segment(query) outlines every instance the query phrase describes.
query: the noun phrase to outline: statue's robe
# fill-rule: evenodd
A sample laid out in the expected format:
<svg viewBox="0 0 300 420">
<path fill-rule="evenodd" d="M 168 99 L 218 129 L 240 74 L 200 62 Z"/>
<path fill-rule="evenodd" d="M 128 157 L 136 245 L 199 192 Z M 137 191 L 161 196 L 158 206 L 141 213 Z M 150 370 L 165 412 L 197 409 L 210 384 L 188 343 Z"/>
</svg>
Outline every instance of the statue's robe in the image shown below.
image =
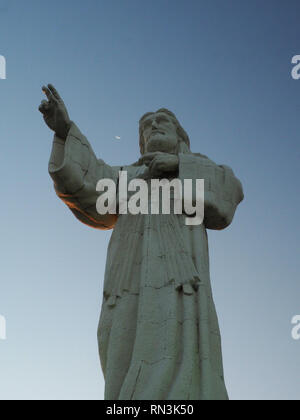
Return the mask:
<svg viewBox="0 0 300 420">
<path fill-rule="evenodd" d="M 113 230 L 108 249 L 103 300 L 98 333 L 100 359 L 105 379 L 105 399 L 116 400 L 207 400 L 228 399 L 223 373 L 220 332 L 210 284 L 208 246 L 206 229 L 224 229 L 231 223 L 237 206 L 244 199 L 241 184 L 229 167 L 217 165 L 205 156 L 189 153 L 179 153 L 178 179 L 205 179 L 205 216 L 203 225 L 189 226 L 185 225 L 186 215 L 129 215 L 99 215 L 96 209 L 96 202 L 99 196 L 95 186 L 101 178 L 110 178 L 118 184 L 119 170 L 128 171 L 128 180 L 144 176 L 148 167 L 135 165 L 120 167 L 111 167 L 102 160 L 97 159 L 89 143 L 73 123 L 65 143 L 55 136 L 49 166 L 49 172 L 54 182 L 56 192 L 80 221 L 94 228 Z"/>
</svg>

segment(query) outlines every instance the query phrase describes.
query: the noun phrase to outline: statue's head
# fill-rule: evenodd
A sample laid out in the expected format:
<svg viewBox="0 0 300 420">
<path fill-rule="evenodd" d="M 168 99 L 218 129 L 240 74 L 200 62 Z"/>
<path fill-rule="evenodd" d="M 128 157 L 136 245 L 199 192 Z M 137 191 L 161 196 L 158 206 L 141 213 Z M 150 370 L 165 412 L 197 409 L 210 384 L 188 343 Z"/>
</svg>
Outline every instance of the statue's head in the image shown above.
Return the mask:
<svg viewBox="0 0 300 420">
<path fill-rule="evenodd" d="M 188 135 L 182 127 L 174 114 L 168 109 L 162 108 L 155 112 L 148 112 L 141 118 L 139 124 L 140 146 L 140 150 L 142 155 L 149 152 L 156 152 L 158 151 L 168 153 L 186 153 L 190 152 L 190 143 Z"/>
</svg>

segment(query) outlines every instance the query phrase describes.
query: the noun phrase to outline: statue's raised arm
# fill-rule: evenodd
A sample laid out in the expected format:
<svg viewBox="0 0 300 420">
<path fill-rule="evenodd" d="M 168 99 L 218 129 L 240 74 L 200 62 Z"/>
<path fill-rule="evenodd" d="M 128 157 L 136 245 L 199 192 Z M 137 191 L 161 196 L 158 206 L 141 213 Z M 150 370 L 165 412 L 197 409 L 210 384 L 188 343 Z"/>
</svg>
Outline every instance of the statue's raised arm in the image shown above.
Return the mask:
<svg viewBox="0 0 300 420">
<path fill-rule="evenodd" d="M 113 228 L 117 220 L 117 216 L 113 214 L 100 215 L 96 209 L 96 202 L 100 194 L 96 190 L 96 185 L 100 179 L 112 179 L 117 184 L 119 170 L 108 165 L 104 161 L 97 159 L 89 142 L 74 123 L 70 120 L 68 112 L 63 100 L 53 85 L 49 84 L 47 87 L 43 86 L 42 90 L 46 94 L 48 101 L 43 100 L 39 108 L 47 125 L 55 133 L 53 143 L 52 151 L 49 163 L 49 173 L 53 180 L 55 189 L 57 194 L 80 221 L 92 227 L 102 229 L 108 229 Z"/>
</svg>

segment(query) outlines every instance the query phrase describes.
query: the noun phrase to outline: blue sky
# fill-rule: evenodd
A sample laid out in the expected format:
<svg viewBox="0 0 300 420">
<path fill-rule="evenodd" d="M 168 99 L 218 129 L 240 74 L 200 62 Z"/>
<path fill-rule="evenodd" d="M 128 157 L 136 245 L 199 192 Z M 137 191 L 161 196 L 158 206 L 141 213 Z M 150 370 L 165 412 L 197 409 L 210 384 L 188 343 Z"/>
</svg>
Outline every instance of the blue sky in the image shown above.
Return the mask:
<svg viewBox="0 0 300 420">
<path fill-rule="evenodd" d="M 94 230 L 80 224 L 55 195 L 47 170 L 52 138 L 37 109 L 43 96 L 40 89 L 44 83 L 53 83 L 64 98 L 72 119 L 88 137 L 97 155 L 113 165 L 135 162 L 138 156 L 138 120 L 145 112 L 165 106 L 174 112 L 190 136 L 192 150 L 207 155 L 217 163 L 231 166 L 243 184 L 245 197 L 231 226 L 222 232 L 209 231 L 212 285 L 221 329 L 226 384 L 231 399 L 300 399 L 300 342 L 291 339 L 291 318 L 300 312 L 299 259 L 299 165 L 300 81 L 291 78 L 292 57 L 300 53 L 299 2 L 271 0 L 161 0 L 61 1 L 0 1 L 0 52 L 7 60 L 7 80 L 0 80 L 0 127 L 1 149 L 0 181 L 2 197 L 1 216 L 0 314 L 7 319 L 7 341 L 0 341 L 0 399 L 103 399 L 103 380 L 97 353 L 96 330 L 100 312 L 107 245 L 111 233 Z"/>
</svg>

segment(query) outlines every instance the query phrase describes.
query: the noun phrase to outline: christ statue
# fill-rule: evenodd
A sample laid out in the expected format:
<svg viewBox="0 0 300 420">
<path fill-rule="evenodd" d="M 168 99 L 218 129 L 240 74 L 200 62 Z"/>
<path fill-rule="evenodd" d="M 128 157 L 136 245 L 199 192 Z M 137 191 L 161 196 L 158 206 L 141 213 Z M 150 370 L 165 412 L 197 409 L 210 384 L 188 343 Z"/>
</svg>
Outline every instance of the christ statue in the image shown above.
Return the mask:
<svg viewBox="0 0 300 420">
<path fill-rule="evenodd" d="M 113 229 L 108 248 L 103 293 L 103 299 L 98 331 L 99 354 L 105 381 L 105 400 L 227 400 L 228 396 L 224 379 L 219 325 L 213 299 L 210 280 L 207 229 L 222 230 L 232 222 L 237 206 L 243 199 L 242 185 L 229 166 L 216 164 L 205 155 L 191 152 L 189 137 L 173 113 L 165 108 L 145 114 L 139 121 L 139 141 L 141 156 L 135 164 L 120 166 L 111 166 L 95 156 L 90 143 L 70 118 L 65 105 L 56 89 L 51 84 L 42 88 L 47 97 L 39 107 L 47 126 L 55 132 L 49 166 L 49 172 L 57 195 L 80 221 L 89 226 L 100 230 Z M 102 192 L 96 189 L 99 180 L 110 179 L 118 186 L 121 171 L 127 171 L 128 180 L 142 179 L 148 182 L 153 179 L 204 179 L 204 215 L 203 224 L 189 225 L 185 224 L 186 214 L 122 214 L 117 209 L 116 213 L 99 214 L 95 205 Z"/>
</svg>

